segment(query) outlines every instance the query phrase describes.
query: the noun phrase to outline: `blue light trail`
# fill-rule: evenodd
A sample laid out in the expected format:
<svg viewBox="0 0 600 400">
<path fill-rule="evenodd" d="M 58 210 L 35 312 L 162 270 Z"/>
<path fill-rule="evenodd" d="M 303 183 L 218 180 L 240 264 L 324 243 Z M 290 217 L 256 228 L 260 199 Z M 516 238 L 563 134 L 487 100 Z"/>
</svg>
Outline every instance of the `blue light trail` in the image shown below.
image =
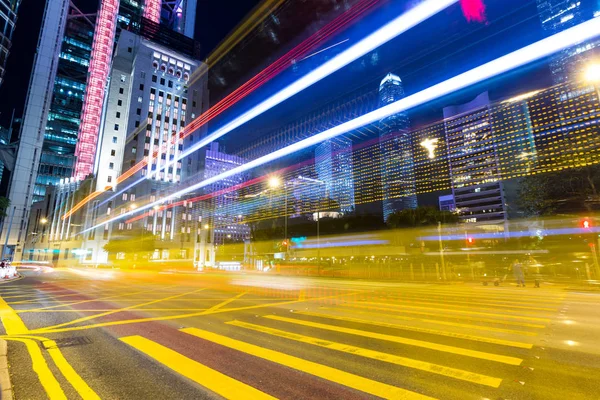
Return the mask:
<svg viewBox="0 0 600 400">
<path fill-rule="evenodd" d="M 161 204 L 214 183 L 278 159 L 387 117 L 410 109 L 445 95 L 452 93 L 553 54 L 554 53 L 582 42 L 600 36 L 600 18 L 596 18 L 570 28 L 496 59 L 395 102 L 347 122 L 329 129 L 235 168 L 200 182 L 155 201 L 119 215 L 83 231 L 88 231 Z"/>
</svg>

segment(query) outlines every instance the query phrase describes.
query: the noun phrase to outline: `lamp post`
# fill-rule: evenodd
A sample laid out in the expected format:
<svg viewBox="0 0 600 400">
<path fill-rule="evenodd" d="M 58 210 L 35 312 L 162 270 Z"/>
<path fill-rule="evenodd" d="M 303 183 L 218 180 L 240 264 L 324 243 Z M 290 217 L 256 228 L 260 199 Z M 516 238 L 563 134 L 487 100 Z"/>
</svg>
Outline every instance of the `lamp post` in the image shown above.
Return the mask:
<svg viewBox="0 0 600 400">
<path fill-rule="evenodd" d="M 287 243 L 287 229 L 288 208 L 287 183 L 278 177 L 274 176 L 269 179 L 268 184 L 270 188 L 275 189 L 281 186 L 283 187 L 284 193 L 284 242 Z M 287 252 L 287 244 L 286 245 L 286 254 Z"/>
</svg>

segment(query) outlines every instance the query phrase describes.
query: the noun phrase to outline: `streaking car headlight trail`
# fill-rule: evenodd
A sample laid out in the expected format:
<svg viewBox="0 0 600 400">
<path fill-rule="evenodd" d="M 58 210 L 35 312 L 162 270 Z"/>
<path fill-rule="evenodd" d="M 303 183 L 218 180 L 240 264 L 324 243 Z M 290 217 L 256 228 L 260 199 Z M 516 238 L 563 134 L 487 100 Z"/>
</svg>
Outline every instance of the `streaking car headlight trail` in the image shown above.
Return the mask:
<svg viewBox="0 0 600 400">
<path fill-rule="evenodd" d="M 173 193 L 160 199 L 114 217 L 83 231 L 84 232 L 94 229 L 103 225 L 135 214 L 227 178 L 241 173 L 291 154 L 387 117 L 410 109 L 440 97 L 454 92 L 550 55 L 556 52 L 600 35 L 600 18 L 595 18 L 522 48 L 437 84 L 407 97 L 347 122 L 285 147 L 267 155 Z"/>
<path fill-rule="evenodd" d="M 323 79 L 366 54 L 391 40 L 457 2 L 459 0 L 429 0 L 423 2 L 377 30 L 309 73 L 265 100 L 207 136 L 182 153 L 178 157 L 159 167 L 154 171 L 149 171 L 145 178 L 145 180 L 174 164 L 178 161 L 237 128 Z"/>
</svg>

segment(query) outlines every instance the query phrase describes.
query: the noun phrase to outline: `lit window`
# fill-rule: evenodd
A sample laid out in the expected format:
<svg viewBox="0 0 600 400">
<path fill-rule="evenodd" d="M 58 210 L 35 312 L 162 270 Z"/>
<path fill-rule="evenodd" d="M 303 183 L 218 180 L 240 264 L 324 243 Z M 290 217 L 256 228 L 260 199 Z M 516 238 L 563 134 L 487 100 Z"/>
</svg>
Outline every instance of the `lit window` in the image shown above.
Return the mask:
<svg viewBox="0 0 600 400">
<path fill-rule="evenodd" d="M 112 143 L 115 143 L 116 145 L 118 138 L 116 136 L 113 136 L 112 139 Z"/>
</svg>

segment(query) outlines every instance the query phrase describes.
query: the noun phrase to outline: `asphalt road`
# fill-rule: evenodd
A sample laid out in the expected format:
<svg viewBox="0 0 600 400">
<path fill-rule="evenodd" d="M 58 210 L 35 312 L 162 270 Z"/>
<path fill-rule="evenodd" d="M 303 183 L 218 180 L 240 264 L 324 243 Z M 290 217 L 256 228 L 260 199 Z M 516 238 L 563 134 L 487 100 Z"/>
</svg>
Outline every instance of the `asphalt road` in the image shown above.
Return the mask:
<svg viewBox="0 0 600 400">
<path fill-rule="evenodd" d="M 533 287 L 386 283 L 309 278 L 280 277 L 254 274 L 209 274 L 138 272 L 86 269 L 46 270 L 26 271 L 22 280 L 0 284 L 0 314 L 3 324 L 3 337 L 9 340 L 9 364 L 16 399 L 210 399 L 217 398 L 348 399 L 371 398 L 416 399 L 598 399 L 600 383 L 600 292 L 577 292 L 562 286 Z"/>
</svg>

